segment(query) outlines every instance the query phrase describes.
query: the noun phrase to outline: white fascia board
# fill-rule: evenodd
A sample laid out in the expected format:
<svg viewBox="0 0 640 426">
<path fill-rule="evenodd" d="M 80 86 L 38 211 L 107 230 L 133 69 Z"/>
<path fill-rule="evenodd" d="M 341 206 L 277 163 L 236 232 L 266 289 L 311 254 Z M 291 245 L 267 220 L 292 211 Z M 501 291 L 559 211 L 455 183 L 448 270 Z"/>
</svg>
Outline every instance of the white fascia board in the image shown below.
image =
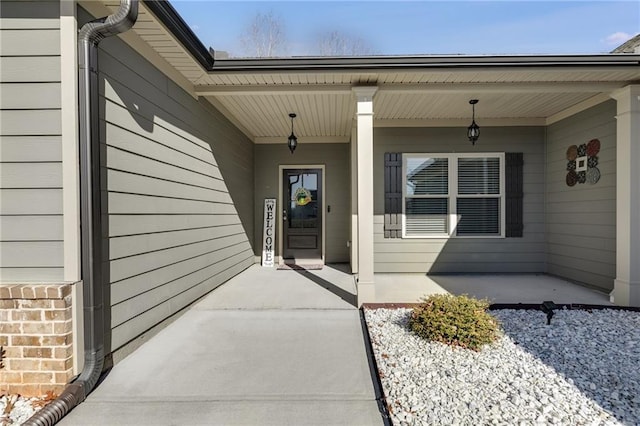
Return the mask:
<svg viewBox="0 0 640 426">
<path fill-rule="evenodd" d="M 241 85 L 225 86 L 205 85 L 195 86 L 195 93 L 200 96 L 214 96 L 218 97 L 227 96 L 247 96 L 296 95 L 321 94 L 337 94 L 350 95 L 352 91 L 352 85 L 314 84 L 286 84 L 277 86 L 271 85 Z"/>
<path fill-rule="evenodd" d="M 350 136 L 321 136 L 319 137 L 298 137 L 298 143 L 302 144 L 317 143 L 350 143 Z M 254 141 L 255 144 L 286 144 L 286 136 L 281 137 L 256 137 Z"/>
<path fill-rule="evenodd" d="M 207 101 L 212 105 L 239 130 L 253 142 L 256 143 L 256 137 L 226 108 L 219 100 L 214 97 L 208 97 L 203 98 Z"/>
<path fill-rule="evenodd" d="M 378 119 L 374 121 L 374 127 L 378 128 L 393 127 L 468 127 L 470 119 Z M 547 121 L 545 117 L 534 117 L 530 118 L 482 118 L 482 127 L 512 127 L 535 126 L 545 126 Z"/>
<path fill-rule="evenodd" d="M 435 83 L 413 84 L 381 84 L 377 86 L 379 92 L 392 93 L 403 93 L 416 94 L 469 92 L 480 93 L 596 93 L 607 92 L 623 87 L 625 83 L 615 82 L 566 82 L 534 83 L 525 82 L 521 83 Z M 277 86 L 269 85 L 240 85 L 226 86 L 204 85 L 196 86 L 194 90 L 197 95 L 204 96 L 248 96 L 326 94 L 351 94 L 353 86 L 346 84 L 286 84 Z"/>
<path fill-rule="evenodd" d="M 465 93 L 469 92 L 480 93 L 594 93 L 607 92 L 624 86 L 625 83 L 617 82 L 522 82 L 520 83 L 435 83 L 415 84 L 401 85 L 403 84 L 383 85 L 378 86 L 381 92 L 392 93 L 409 93 L 414 94 L 445 93 L 460 92 Z"/>
</svg>

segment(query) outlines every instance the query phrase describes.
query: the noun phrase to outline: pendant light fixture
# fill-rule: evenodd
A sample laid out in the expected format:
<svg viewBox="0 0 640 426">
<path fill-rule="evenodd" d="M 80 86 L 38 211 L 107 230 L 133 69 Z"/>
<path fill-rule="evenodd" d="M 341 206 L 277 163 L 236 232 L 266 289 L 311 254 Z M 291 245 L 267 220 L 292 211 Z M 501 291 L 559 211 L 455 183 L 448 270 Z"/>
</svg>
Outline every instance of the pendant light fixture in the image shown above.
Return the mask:
<svg viewBox="0 0 640 426">
<path fill-rule="evenodd" d="M 472 143 L 474 146 L 479 137 L 480 130 L 479 126 L 475 123 L 475 106 L 478 102 L 478 99 L 473 99 L 468 102 L 472 105 L 472 122 L 470 126 L 468 126 L 467 135 L 469 139 Z"/>
<path fill-rule="evenodd" d="M 294 113 L 290 113 L 289 116 L 291 119 L 291 134 L 288 138 L 288 147 L 292 154 L 295 150 L 297 146 L 297 138 L 294 133 L 293 126 L 293 121 L 296 116 L 296 114 Z"/>
</svg>

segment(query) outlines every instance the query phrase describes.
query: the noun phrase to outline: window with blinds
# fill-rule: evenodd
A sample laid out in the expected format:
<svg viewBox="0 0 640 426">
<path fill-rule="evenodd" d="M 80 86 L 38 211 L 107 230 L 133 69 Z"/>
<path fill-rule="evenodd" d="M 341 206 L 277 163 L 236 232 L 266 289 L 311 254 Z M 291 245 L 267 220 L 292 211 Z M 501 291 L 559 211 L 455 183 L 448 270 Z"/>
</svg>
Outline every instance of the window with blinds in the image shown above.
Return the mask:
<svg viewBox="0 0 640 426">
<path fill-rule="evenodd" d="M 405 181 L 404 190 L 405 194 L 404 207 L 404 231 L 406 236 L 441 235 L 447 235 L 449 231 L 449 181 L 448 158 L 417 157 L 407 156 L 405 163 Z"/>
<path fill-rule="evenodd" d="M 483 236 L 503 236 L 504 196 L 504 154 L 403 154 L 403 237 L 416 237 Z"/>
<path fill-rule="evenodd" d="M 500 159 L 495 157 L 482 157 L 480 158 L 458 158 L 457 177 L 458 184 L 456 206 L 456 212 L 458 219 L 456 230 L 456 235 L 500 235 L 501 203 L 500 178 L 501 174 Z"/>
</svg>

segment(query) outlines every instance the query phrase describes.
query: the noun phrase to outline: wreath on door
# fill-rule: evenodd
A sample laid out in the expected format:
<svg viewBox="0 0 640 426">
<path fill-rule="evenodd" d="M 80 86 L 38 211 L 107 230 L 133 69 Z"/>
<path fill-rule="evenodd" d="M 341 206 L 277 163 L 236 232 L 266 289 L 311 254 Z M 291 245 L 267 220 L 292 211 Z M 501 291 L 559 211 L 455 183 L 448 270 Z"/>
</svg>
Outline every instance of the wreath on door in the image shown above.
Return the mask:
<svg viewBox="0 0 640 426">
<path fill-rule="evenodd" d="M 313 200 L 310 192 L 308 189 L 301 187 L 296 190 L 294 194 L 294 200 L 297 206 L 302 206 L 306 205 Z"/>
</svg>

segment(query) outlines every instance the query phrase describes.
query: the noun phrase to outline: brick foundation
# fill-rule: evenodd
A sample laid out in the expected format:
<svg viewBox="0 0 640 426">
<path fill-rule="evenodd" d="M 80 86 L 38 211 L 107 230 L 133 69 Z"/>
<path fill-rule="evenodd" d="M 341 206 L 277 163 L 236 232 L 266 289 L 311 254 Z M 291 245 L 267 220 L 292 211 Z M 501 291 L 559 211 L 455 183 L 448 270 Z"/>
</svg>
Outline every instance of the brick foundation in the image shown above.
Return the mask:
<svg viewBox="0 0 640 426">
<path fill-rule="evenodd" d="M 4 368 L 0 370 L 0 394 L 15 393 L 25 396 L 40 396 L 51 390 L 58 395 L 73 376 L 72 311 L 71 285 L 67 284 L 54 285 L 50 284 L 0 284 L 0 345 L 5 348 Z"/>
</svg>

